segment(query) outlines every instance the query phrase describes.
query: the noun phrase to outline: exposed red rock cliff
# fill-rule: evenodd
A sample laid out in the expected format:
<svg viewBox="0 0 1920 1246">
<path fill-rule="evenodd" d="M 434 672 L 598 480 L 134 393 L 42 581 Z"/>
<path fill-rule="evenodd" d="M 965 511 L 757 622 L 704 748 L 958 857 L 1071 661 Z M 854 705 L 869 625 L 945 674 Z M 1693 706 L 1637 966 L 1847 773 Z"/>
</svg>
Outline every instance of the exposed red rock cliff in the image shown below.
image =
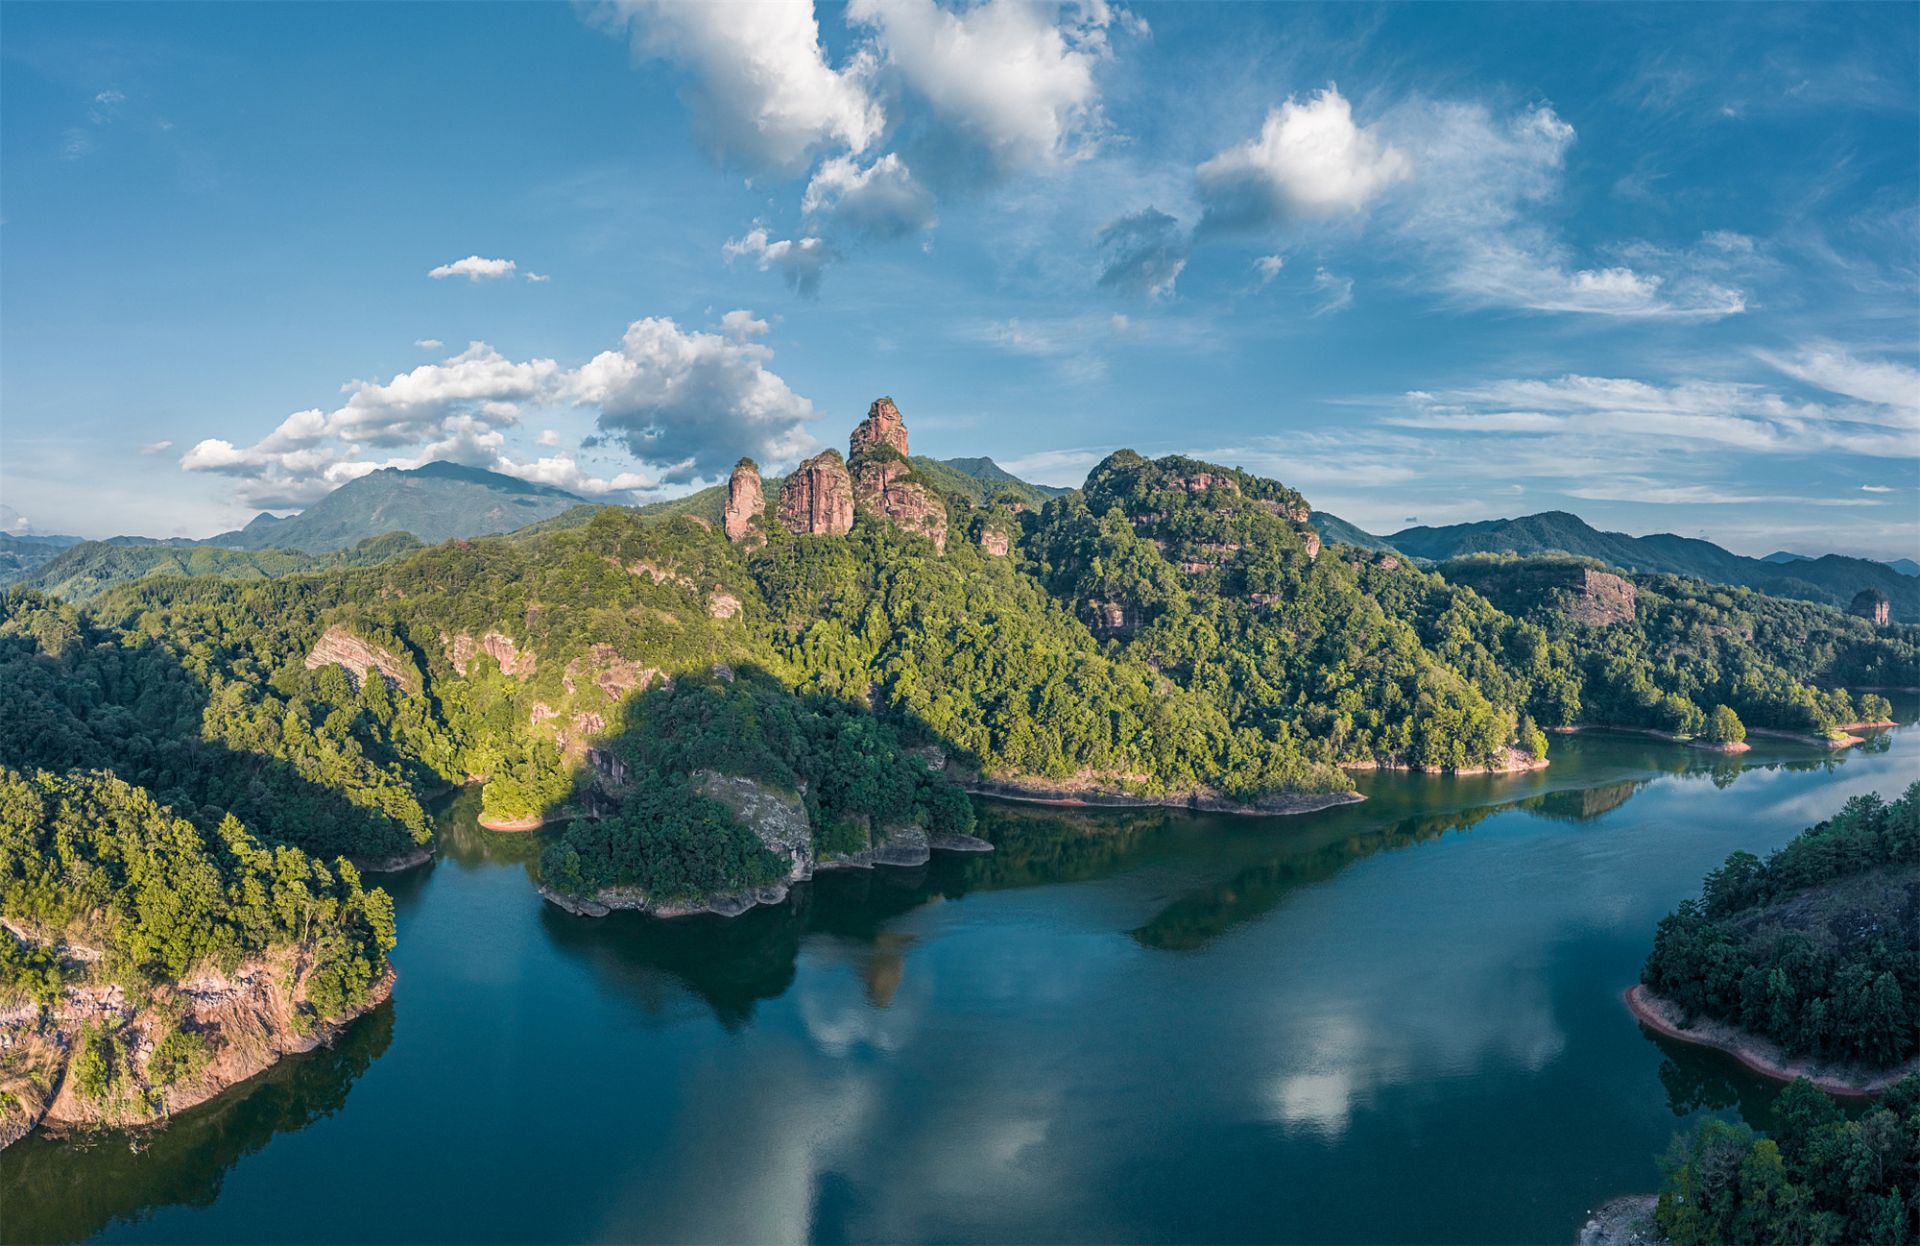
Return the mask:
<svg viewBox="0 0 1920 1246">
<path fill-rule="evenodd" d="M 785 481 L 779 498 L 778 511 L 781 524 L 796 535 L 843 534 L 851 529 L 853 518 L 853 487 L 846 465 L 837 451 L 830 449 L 802 463 Z"/>
<path fill-rule="evenodd" d="M 867 454 L 854 463 L 851 470 L 855 503 L 859 509 L 884 517 L 904 529 L 930 538 L 938 549 L 944 551 L 947 533 L 947 511 L 941 500 L 926 487 L 908 478 L 912 469 L 906 461 L 890 453 Z"/>
<path fill-rule="evenodd" d="M 419 690 L 419 678 L 411 663 L 401 657 L 360 639 L 340 624 L 326 630 L 303 661 L 309 670 L 336 664 L 348 670 L 357 688 L 369 670 L 377 670 L 390 685 L 412 691 Z"/>
<path fill-rule="evenodd" d="M 1849 608 L 1849 614 L 1868 620 L 1878 626 L 1885 626 L 1890 620 L 1890 601 L 1885 594 L 1875 589 L 1864 589 L 1853 598 Z"/>
<path fill-rule="evenodd" d="M 763 545 L 765 539 L 758 526 L 764 507 L 763 483 L 758 468 L 751 460 L 742 459 L 734 468 L 729 481 L 728 496 L 724 514 L 724 531 L 728 540 L 736 544 L 747 543 L 753 546 Z"/>
<path fill-rule="evenodd" d="M 888 446 L 904 458 L 908 456 L 908 437 L 901 414 L 890 397 L 883 397 L 874 401 L 865 420 L 854 429 L 850 437 L 849 450 L 850 458 L 857 458 L 866 452 L 881 446 Z"/>
</svg>

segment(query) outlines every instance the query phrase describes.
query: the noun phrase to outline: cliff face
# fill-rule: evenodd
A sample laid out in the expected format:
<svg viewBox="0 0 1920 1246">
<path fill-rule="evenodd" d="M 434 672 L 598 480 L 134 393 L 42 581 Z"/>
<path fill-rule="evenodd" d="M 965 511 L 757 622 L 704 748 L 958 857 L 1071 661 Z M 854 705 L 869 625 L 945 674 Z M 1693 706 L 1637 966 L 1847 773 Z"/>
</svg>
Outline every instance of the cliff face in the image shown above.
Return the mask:
<svg viewBox="0 0 1920 1246">
<path fill-rule="evenodd" d="M 357 689 L 370 670 L 376 670 L 391 686 L 412 692 L 419 690 L 420 678 L 410 661 L 359 638 L 342 626 L 334 624 L 325 631 L 304 660 L 305 668 L 312 670 L 331 665 L 339 665 L 348 671 Z"/>
<path fill-rule="evenodd" d="M 1635 614 L 1637 591 L 1634 585 L 1620 576 L 1590 568 L 1583 568 L 1578 581 L 1570 586 L 1574 595 L 1564 611 L 1573 621 L 1599 626 L 1607 626 L 1632 620 Z"/>
<path fill-rule="evenodd" d="M 859 458 L 862 454 L 880 447 L 888 447 L 904 458 L 908 456 L 908 437 L 901 414 L 890 397 L 883 397 L 874 401 L 865 420 L 854 429 L 850 437 L 850 458 Z"/>
<path fill-rule="evenodd" d="M 907 431 L 902 417 L 891 399 L 882 397 L 871 405 L 867 418 L 853 430 L 849 440 L 850 470 L 857 509 L 884 518 L 905 530 L 928 537 L 943 552 L 947 535 L 947 511 L 942 499 L 930 489 L 911 478 Z"/>
<path fill-rule="evenodd" d="M 756 464 L 744 459 L 733 469 L 729 482 L 728 495 L 723 518 L 725 535 L 729 541 L 754 547 L 763 544 L 765 539 L 758 526 L 764 507 L 764 494 L 762 480 Z"/>
<path fill-rule="evenodd" d="M 1848 612 L 1853 615 L 1868 620 L 1877 626 L 1886 626 L 1890 620 L 1890 600 L 1885 594 L 1873 589 L 1865 589 L 1856 594 L 1851 603 Z"/>
<path fill-rule="evenodd" d="M 854 506 L 852 482 L 845 463 L 836 451 L 830 449 L 802 463 L 787 479 L 782 488 L 778 505 L 779 519 L 783 526 L 796 535 L 826 535 L 843 534 L 851 530 Z"/>
<path fill-rule="evenodd" d="M 1633 583 L 1615 574 L 1580 564 L 1565 562 L 1510 566 L 1495 563 L 1482 566 L 1467 562 L 1448 565 L 1447 576 L 1487 596 L 1496 606 L 1519 615 L 1545 603 L 1573 622 L 1602 627 L 1628 622 L 1636 616 L 1637 591 Z"/>
<path fill-rule="evenodd" d="M 538 658 L 532 651 L 520 651 L 512 639 L 497 631 L 487 632 L 477 643 L 470 635 L 463 633 L 455 635 L 449 643 L 449 658 L 457 673 L 465 677 L 473 668 L 474 658 L 483 655 L 497 665 L 502 674 L 524 680 L 535 672 Z"/>
</svg>

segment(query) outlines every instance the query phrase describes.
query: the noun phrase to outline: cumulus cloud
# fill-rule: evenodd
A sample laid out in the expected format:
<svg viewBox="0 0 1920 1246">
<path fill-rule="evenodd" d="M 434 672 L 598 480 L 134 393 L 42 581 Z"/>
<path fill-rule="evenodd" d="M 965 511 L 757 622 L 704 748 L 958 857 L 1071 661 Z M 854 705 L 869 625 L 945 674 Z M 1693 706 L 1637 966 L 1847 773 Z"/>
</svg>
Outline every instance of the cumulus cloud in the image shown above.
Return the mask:
<svg viewBox="0 0 1920 1246">
<path fill-rule="evenodd" d="M 1285 261 L 1284 256 L 1277 254 L 1259 256 L 1253 263 L 1253 268 L 1258 275 L 1262 286 L 1270 284 L 1282 271 Z"/>
<path fill-rule="evenodd" d="M 811 219 L 827 219 L 851 232 L 878 239 L 892 239 L 920 232 L 936 223 L 933 195 L 918 183 L 897 153 L 888 153 L 864 168 L 851 156 L 825 161 L 809 183 L 802 201 L 802 212 Z"/>
<path fill-rule="evenodd" d="M 33 533 L 33 526 L 26 516 L 10 505 L 0 504 L 0 532 L 13 536 L 25 536 Z"/>
<path fill-rule="evenodd" d="M 664 480 L 671 483 L 719 475 L 743 453 L 766 462 L 791 462 L 816 444 L 804 425 L 815 416 L 811 401 L 798 395 L 768 367 L 773 352 L 755 339 L 766 326 L 749 318 L 733 321 L 727 334 L 684 331 L 671 319 L 647 317 L 630 325 L 618 350 L 603 352 L 578 370 L 568 383 L 573 400 L 600 408 L 599 425 L 602 432 L 621 441 L 635 457 L 661 466 Z"/>
<path fill-rule="evenodd" d="M 1137 297 L 1156 299 L 1172 294 L 1176 282 L 1187 263 L 1188 241 L 1185 232 L 1173 217 L 1150 206 L 1138 212 L 1114 220 L 1101 231 L 1098 240 L 1104 259 L 1104 267 L 1098 283 L 1101 287 Z"/>
<path fill-rule="evenodd" d="M 721 249 L 726 259 L 747 258 L 755 262 L 760 271 L 777 270 L 796 293 L 810 297 L 817 295 L 824 269 L 836 257 L 823 239 L 816 237 L 770 240 L 767 229 L 757 226 L 742 237 L 726 241 Z"/>
<path fill-rule="evenodd" d="M 775 0 L 744 9 L 732 5 L 681 3 L 670 0 L 620 0 L 589 9 L 589 20 L 607 30 L 628 35 L 636 57 L 667 59 L 692 71 L 687 96 L 698 136 L 716 155 L 787 174 L 801 173 L 821 149 L 837 145 L 859 154 L 878 139 L 886 126 L 885 111 L 866 86 L 873 66 L 868 55 L 858 53 L 846 67 L 836 69 L 827 62 L 811 0 Z"/>
<path fill-rule="evenodd" d="M 720 333 L 681 330 L 671 319 L 647 318 L 630 324 L 619 349 L 603 352 L 578 368 L 564 368 L 552 359 L 510 360 L 486 343 L 474 343 L 457 356 L 397 374 L 386 382 L 350 382 L 341 405 L 295 412 L 251 446 L 216 437 L 200 441 L 180 458 L 182 469 L 234 477 L 241 501 L 271 510 L 303 506 L 351 479 L 382 467 L 412 467 L 441 458 L 544 481 L 596 496 L 721 474 L 743 452 L 773 463 L 791 461 L 814 444 L 803 426 L 813 407 L 768 368 L 772 352 L 759 340 L 769 326 L 744 310 L 727 314 Z M 658 474 L 624 472 L 605 480 L 591 476 L 568 454 L 518 461 L 509 442 L 526 411 L 572 406 L 596 412 L 602 444 L 619 443 Z M 539 446 L 557 446 L 558 433 L 546 428 L 534 439 Z"/>
<path fill-rule="evenodd" d="M 849 21 L 872 29 L 879 63 L 929 115 L 926 127 L 932 146 L 969 145 L 983 154 L 990 170 L 1000 173 L 1048 166 L 1090 155 L 1105 128 L 1094 69 L 1111 54 L 1108 33 L 1118 11 L 1103 0 L 1071 6 L 1032 4 L 1016 0 L 992 0 L 962 9 L 945 9 L 930 0 L 854 0 L 848 10 Z"/>
<path fill-rule="evenodd" d="M 1304 218 L 1325 217 L 1359 210 L 1391 185 L 1410 176 L 1413 167 L 1408 155 L 1382 138 L 1377 127 L 1357 125 L 1349 102 L 1331 85 L 1304 103 L 1292 98 L 1268 114 L 1259 135 L 1208 160 L 1196 169 L 1196 184 L 1205 209 L 1203 229 L 1264 227 Z"/>
<path fill-rule="evenodd" d="M 437 266 L 428 272 L 428 277 L 439 280 L 455 277 L 464 277 L 471 281 L 500 279 L 512 276 L 517 268 L 515 261 L 508 259 L 484 258 L 474 254 L 454 262 Z"/>
</svg>

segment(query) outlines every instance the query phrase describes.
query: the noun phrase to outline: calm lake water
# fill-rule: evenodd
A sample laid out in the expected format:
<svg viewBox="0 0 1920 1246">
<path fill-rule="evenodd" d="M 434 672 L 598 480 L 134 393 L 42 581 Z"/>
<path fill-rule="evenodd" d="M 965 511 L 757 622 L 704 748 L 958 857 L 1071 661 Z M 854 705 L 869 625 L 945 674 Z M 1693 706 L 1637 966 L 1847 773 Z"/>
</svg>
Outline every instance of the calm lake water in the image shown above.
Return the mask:
<svg viewBox="0 0 1920 1246">
<path fill-rule="evenodd" d="M 1904 728 L 1841 757 L 1767 742 L 1737 761 L 1633 737 L 1556 738 L 1551 769 L 1513 777 L 1368 776 L 1366 804 L 1285 820 L 983 807 L 994 856 L 820 879 L 786 906 L 733 921 L 577 920 L 538 900 L 526 874 L 538 839 L 479 831 L 470 801 L 448 810 L 438 863 L 386 881 L 400 908 L 395 998 L 353 1026 L 336 1047 L 291 1060 L 151 1137 L 61 1144 L 34 1135 L 0 1156 L 0 1233 L 8 1240 L 194 1241 L 1570 1241 L 1588 1209 L 1612 1194 L 1655 1188 L 1655 1156 L 1703 1110 L 1763 1124 L 1774 1090 L 1721 1057 L 1649 1038 L 1621 1006 L 1662 916 L 1733 849 L 1767 853 L 1859 792 L 1893 794 L 1920 775 L 1920 735 Z"/>
</svg>

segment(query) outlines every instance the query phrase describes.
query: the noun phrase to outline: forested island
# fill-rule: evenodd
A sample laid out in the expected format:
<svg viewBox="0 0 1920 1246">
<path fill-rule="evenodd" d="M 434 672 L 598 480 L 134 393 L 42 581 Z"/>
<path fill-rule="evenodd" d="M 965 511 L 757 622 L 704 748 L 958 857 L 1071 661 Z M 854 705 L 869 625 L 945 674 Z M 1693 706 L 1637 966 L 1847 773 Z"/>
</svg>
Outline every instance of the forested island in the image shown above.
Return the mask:
<svg viewBox="0 0 1920 1246">
<path fill-rule="evenodd" d="M 1724 743 L 1751 728 L 1828 737 L 1890 709 L 1846 687 L 1912 684 L 1920 629 L 1665 575 L 1628 576 L 1569 558 L 1471 559 L 1426 570 L 1395 554 L 1324 541 L 1302 496 L 1278 482 L 1193 459 L 1114 453 L 1064 496 L 913 460 L 898 409 L 878 400 L 841 455 L 828 450 L 777 483 L 743 460 L 716 521 L 692 508 L 575 507 L 518 532 L 418 548 L 397 539 L 375 560 L 364 545 L 316 570 L 250 565 L 265 578 L 148 576 L 95 591 L 85 606 L 18 589 L 0 602 L 0 763 L 7 767 L 0 811 L 0 1008 L 16 1041 L 0 1059 L 11 1120 L 36 1120 L 55 1085 L 54 1119 L 80 1124 L 153 1118 L 242 1069 L 233 1052 L 289 1050 L 366 1007 L 385 989 L 392 910 L 360 871 L 422 862 L 432 852 L 427 800 L 454 785 L 479 784 L 488 825 L 559 825 L 539 857 L 542 892 L 574 912 L 732 913 L 777 900 L 814 870 L 908 863 L 936 851 L 979 851 L 968 790 L 1039 799 L 1284 812 L 1354 800 L 1354 767 L 1500 772 L 1544 765 L 1550 728 L 1601 724 Z M 241 1041 L 209 1008 L 251 989 L 272 997 L 273 1032 Z"/>
</svg>

